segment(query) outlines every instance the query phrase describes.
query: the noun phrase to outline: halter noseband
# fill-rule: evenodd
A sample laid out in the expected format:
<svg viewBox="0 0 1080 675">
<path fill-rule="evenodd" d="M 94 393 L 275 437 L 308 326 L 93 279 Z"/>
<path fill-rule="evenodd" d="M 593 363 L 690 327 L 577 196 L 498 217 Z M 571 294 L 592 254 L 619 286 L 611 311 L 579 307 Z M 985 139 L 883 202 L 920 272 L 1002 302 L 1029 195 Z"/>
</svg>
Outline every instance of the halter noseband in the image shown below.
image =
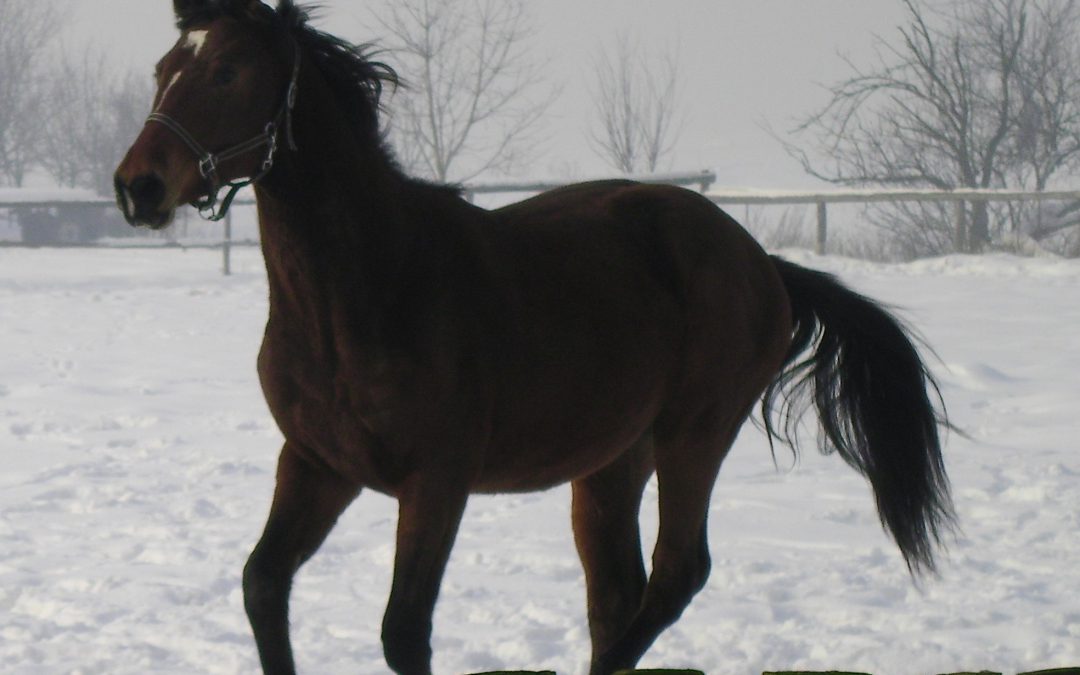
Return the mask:
<svg viewBox="0 0 1080 675">
<path fill-rule="evenodd" d="M 262 133 L 248 140 L 216 153 L 209 152 L 177 121 L 164 113 L 154 112 L 148 116 L 146 123 L 155 122 L 162 124 L 178 136 L 196 154 L 200 174 L 207 182 L 210 188 L 207 197 L 191 202 L 198 208 L 201 217 L 211 221 L 219 221 L 224 219 L 237 193 L 243 188 L 253 184 L 264 177 L 273 168 L 274 158 L 278 145 L 279 126 L 284 122 L 287 143 L 291 150 L 297 151 L 292 128 L 292 112 L 295 105 L 300 67 L 300 47 L 293 39 L 294 59 L 292 73 L 285 98 L 275 118 L 267 124 Z M 217 168 L 222 162 L 258 149 L 263 146 L 267 146 L 267 153 L 257 173 L 252 177 L 222 183 Z M 218 205 L 218 194 L 225 187 L 230 189 Z"/>
</svg>

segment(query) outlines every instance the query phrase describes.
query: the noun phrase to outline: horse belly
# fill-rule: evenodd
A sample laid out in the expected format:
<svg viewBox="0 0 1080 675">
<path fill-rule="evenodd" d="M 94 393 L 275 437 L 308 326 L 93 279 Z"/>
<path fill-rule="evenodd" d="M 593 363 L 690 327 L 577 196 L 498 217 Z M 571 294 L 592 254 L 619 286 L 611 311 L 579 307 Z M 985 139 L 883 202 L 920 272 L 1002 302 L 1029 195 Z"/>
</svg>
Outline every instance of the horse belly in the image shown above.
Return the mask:
<svg viewBox="0 0 1080 675">
<path fill-rule="evenodd" d="M 473 491 L 484 493 L 524 492 L 543 490 L 589 475 L 609 464 L 630 448 L 648 429 L 647 425 L 643 427 L 624 427 L 604 438 L 566 438 L 546 444 L 524 442 L 516 446 L 504 445 L 492 447 L 493 461 L 485 466 L 479 481 L 473 486 Z"/>
<path fill-rule="evenodd" d="M 579 478 L 599 470 L 627 450 L 650 429 L 665 401 L 675 365 L 674 339 L 657 330 L 645 330 L 646 338 L 620 354 L 597 354 L 590 363 L 580 361 L 540 360 L 531 376 L 520 379 L 526 385 L 495 401 L 495 427 L 478 490 L 483 492 L 522 491 L 542 489 Z M 643 337 L 640 329 L 631 334 Z"/>
</svg>

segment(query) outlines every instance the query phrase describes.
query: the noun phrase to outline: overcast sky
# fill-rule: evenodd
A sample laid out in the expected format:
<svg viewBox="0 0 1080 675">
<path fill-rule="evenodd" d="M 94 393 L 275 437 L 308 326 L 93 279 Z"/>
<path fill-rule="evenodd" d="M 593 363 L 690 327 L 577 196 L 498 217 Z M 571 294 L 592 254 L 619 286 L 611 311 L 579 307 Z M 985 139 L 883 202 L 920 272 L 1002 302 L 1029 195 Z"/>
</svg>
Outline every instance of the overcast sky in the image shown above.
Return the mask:
<svg viewBox="0 0 1080 675">
<path fill-rule="evenodd" d="M 586 144 L 586 130 L 591 112 L 588 91 L 590 68 L 600 44 L 611 44 L 620 31 L 647 45 L 677 45 L 682 65 L 682 109 L 685 120 L 680 140 L 669 160 L 671 171 L 715 169 L 722 185 L 768 187 L 806 187 L 815 185 L 760 127 L 767 122 L 780 131 L 792 127 L 792 121 L 825 101 L 820 84 L 840 79 L 848 70 L 839 57 L 840 53 L 859 61 L 870 56 L 874 34 L 893 37 L 903 16 L 899 0 L 534 0 L 530 7 L 538 34 L 533 45 L 538 58 L 550 61 L 550 79 L 562 87 L 561 97 L 551 109 L 545 130 L 546 151 L 524 175 L 539 177 L 571 173 L 580 178 L 609 172 Z M 151 72 L 153 63 L 176 39 L 170 0 L 63 0 L 70 13 L 64 41 L 75 46 L 94 40 L 114 51 L 118 62 Z M 378 41 L 368 13 L 386 0 L 322 0 L 317 27 L 357 42 Z"/>
</svg>

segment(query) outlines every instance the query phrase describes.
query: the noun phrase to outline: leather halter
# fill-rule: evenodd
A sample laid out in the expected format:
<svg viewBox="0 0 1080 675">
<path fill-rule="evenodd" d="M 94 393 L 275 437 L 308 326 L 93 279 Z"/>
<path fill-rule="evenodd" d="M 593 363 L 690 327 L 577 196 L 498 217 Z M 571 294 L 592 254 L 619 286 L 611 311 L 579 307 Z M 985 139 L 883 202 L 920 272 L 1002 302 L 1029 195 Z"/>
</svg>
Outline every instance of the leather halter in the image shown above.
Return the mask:
<svg viewBox="0 0 1080 675">
<path fill-rule="evenodd" d="M 297 151 L 292 129 L 292 111 L 295 106 L 301 58 L 299 46 L 294 39 L 294 60 L 292 73 L 285 98 L 276 116 L 265 127 L 262 133 L 248 140 L 215 153 L 209 152 L 175 119 L 163 113 L 153 112 L 148 116 L 146 123 L 155 122 L 163 125 L 179 137 L 196 155 L 200 174 L 210 187 L 207 196 L 192 202 L 203 218 L 212 221 L 223 220 L 239 190 L 255 183 L 269 173 L 273 167 L 275 154 L 278 147 L 278 132 L 283 123 L 287 142 L 290 150 Z M 263 146 L 267 146 L 267 152 L 258 172 L 252 176 L 223 183 L 218 173 L 220 163 L 256 150 Z M 218 195 L 226 186 L 229 190 L 219 206 Z"/>
</svg>

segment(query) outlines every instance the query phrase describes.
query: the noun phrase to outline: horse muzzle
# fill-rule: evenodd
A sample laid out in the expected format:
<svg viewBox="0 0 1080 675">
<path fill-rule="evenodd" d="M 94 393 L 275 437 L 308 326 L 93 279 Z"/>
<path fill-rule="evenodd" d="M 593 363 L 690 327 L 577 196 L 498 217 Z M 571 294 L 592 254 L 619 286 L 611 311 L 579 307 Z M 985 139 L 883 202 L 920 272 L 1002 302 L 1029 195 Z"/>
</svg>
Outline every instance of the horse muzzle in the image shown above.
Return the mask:
<svg viewBox="0 0 1080 675">
<path fill-rule="evenodd" d="M 128 181 L 118 171 L 114 178 L 114 187 L 118 206 L 128 223 L 135 227 L 146 227 L 157 230 L 166 227 L 172 222 L 176 210 L 174 206 L 166 207 L 165 203 L 167 190 L 164 181 L 155 173 L 140 174 Z"/>
</svg>

